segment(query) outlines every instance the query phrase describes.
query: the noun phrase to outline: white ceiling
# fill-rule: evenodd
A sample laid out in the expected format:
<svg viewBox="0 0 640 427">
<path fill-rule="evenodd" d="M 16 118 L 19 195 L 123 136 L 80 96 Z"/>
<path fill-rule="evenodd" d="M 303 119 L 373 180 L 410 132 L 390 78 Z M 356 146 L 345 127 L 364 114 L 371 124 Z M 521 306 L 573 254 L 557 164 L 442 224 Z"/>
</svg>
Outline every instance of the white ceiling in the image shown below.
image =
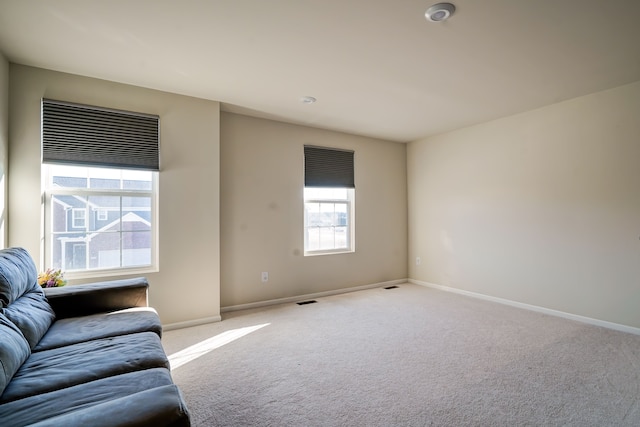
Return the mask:
<svg viewBox="0 0 640 427">
<path fill-rule="evenodd" d="M 0 52 L 11 62 L 99 78 L 223 102 L 224 110 L 284 121 L 403 142 L 505 116 L 640 80 L 640 0 L 453 0 L 458 10 L 450 20 L 442 23 L 427 22 L 423 12 L 436 1 L 407 0 L 0 0 Z M 310 106 L 300 102 L 301 96 L 312 95 L 319 100 Z"/>
</svg>

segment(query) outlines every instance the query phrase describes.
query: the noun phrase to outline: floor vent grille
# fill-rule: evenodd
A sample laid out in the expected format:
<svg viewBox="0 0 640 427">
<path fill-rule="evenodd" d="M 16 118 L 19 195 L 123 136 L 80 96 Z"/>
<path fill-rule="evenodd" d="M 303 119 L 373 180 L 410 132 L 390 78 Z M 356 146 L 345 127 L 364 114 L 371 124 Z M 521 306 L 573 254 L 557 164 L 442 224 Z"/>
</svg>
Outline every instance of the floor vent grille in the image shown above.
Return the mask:
<svg viewBox="0 0 640 427">
<path fill-rule="evenodd" d="M 318 302 L 315 300 L 307 300 L 309 301 L 303 301 L 295 303 L 298 305 L 304 305 L 316 303 Z"/>
<path fill-rule="evenodd" d="M 384 289 L 395 289 L 399 287 L 395 285 L 391 285 L 393 286 L 384 287 Z"/>
</svg>

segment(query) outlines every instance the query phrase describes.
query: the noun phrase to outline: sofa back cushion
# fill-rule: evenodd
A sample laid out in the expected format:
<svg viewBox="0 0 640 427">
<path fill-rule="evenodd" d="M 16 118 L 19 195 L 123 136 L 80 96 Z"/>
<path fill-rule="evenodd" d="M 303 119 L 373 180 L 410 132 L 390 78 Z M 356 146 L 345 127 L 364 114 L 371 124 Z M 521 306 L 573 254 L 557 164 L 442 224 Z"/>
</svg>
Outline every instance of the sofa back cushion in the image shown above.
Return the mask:
<svg viewBox="0 0 640 427">
<path fill-rule="evenodd" d="M 4 314 L 6 318 L 16 325 L 32 349 L 47 331 L 56 316 L 47 301 L 43 291 L 37 282 L 37 272 L 34 262 L 30 255 L 25 249 L 16 247 L 0 250 L 0 313 Z"/>
<path fill-rule="evenodd" d="M 33 260 L 30 255 L 25 249 L 16 247 L 0 250 L 0 309 L 8 306 L 32 288 L 34 284 L 37 284 L 37 270 Z"/>
<path fill-rule="evenodd" d="M 0 313 L 0 396 L 17 371 L 30 355 L 30 348 L 25 338 L 16 326 L 3 315 Z"/>
<path fill-rule="evenodd" d="M 35 347 L 48 330 L 55 319 L 55 315 L 53 310 L 49 304 L 41 287 L 35 282 L 31 289 L 8 306 L 0 311 L 13 323 L 18 327 L 27 341 L 31 349 Z"/>
</svg>

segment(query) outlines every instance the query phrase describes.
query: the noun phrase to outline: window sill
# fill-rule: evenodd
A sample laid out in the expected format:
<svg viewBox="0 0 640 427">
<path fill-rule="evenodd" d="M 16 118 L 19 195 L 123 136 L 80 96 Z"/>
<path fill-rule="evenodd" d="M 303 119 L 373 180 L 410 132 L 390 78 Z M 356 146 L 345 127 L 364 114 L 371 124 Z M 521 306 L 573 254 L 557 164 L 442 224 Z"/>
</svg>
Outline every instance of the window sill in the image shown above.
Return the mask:
<svg viewBox="0 0 640 427">
<path fill-rule="evenodd" d="M 117 269 L 92 270 L 84 271 L 65 271 L 65 279 L 72 280 L 101 279 L 122 276 L 143 275 L 151 273 L 155 273 L 160 270 L 154 266 L 147 266 L 145 267 L 137 267 Z"/>
<path fill-rule="evenodd" d="M 341 249 L 339 250 L 334 250 L 314 251 L 304 252 L 304 256 L 307 257 L 319 256 L 326 255 L 335 255 L 346 254 L 355 253 L 355 250 L 345 249 Z"/>
</svg>

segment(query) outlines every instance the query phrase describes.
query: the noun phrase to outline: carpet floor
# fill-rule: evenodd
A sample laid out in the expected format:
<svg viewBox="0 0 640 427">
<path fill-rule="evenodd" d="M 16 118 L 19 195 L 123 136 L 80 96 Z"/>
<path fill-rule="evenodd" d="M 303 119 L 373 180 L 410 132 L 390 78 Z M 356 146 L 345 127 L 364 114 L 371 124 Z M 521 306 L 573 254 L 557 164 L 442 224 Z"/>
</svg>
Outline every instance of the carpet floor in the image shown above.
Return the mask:
<svg viewBox="0 0 640 427">
<path fill-rule="evenodd" d="M 164 332 L 163 343 L 172 363 L 172 377 L 183 393 L 195 426 L 640 426 L 640 336 L 612 330 L 487 301 L 404 283 L 394 289 L 379 288 L 315 299 L 317 303 L 298 305 L 293 303 L 223 314 L 223 322 Z"/>
</svg>

